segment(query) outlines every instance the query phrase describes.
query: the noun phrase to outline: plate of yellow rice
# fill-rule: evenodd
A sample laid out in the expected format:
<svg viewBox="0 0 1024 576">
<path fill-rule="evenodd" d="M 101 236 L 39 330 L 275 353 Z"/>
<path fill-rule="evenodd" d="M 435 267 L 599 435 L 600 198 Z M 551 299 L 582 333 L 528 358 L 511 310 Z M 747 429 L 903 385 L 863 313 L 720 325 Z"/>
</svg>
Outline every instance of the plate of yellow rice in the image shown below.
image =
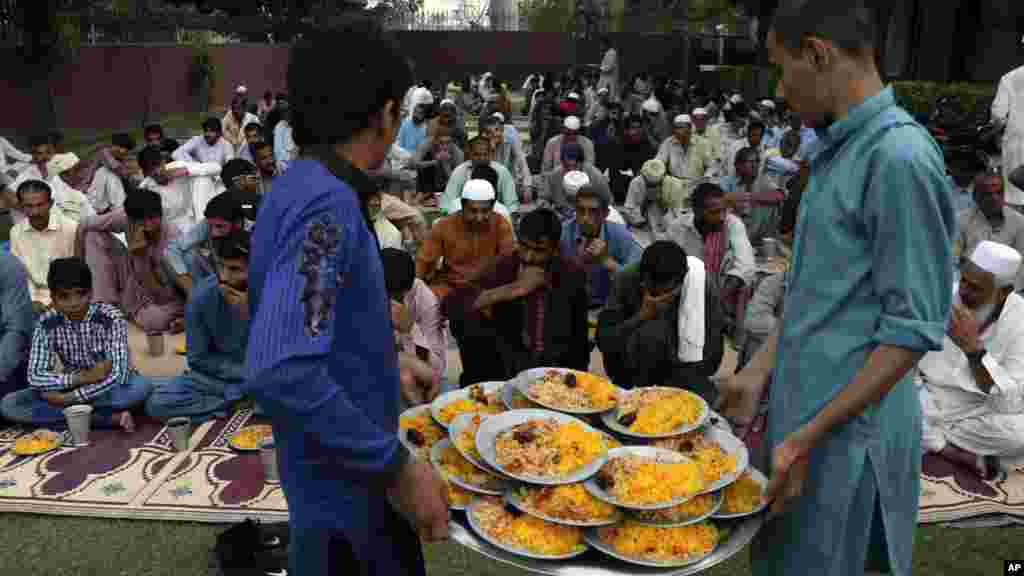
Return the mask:
<svg viewBox="0 0 1024 576">
<path fill-rule="evenodd" d="M 474 496 L 474 493 L 466 490 L 450 482 L 446 482 L 448 489 L 449 508 L 455 510 L 464 511 Z"/>
<path fill-rule="evenodd" d="M 37 455 L 49 452 L 58 448 L 66 441 L 65 434 L 60 433 L 44 429 L 39 429 L 27 435 L 17 438 L 13 445 L 12 452 L 17 455 Z"/>
<path fill-rule="evenodd" d="M 449 426 L 449 437 L 453 445 L 466 460 L 485 471 L 498 476 L 503 476 L 484 461 L 477 450 L 475 439 L 480 425 L 491 415 L 475 413 L 466 413 L 455 417 Z"/>
<path fill-rule="evenodd" d="M 700 441 L 694 443 L 690 451 L 681 452 L 697 463 L 704 476 L 706 486 L 702 493 L 708 493 L 722 489 L 736 481 L 749 466 L 749 452 L 747 446 L 738 438 L 731 433 L 721 428 L 715 427 L 706 427 Z"/>
<path fill-rule="evenodd" d="M 451 483 L 471 492 L 492 495 L 502 495 L 507 488 L 506 482 L 501 478 L 478 467 L 467 460 L 455 449 L 450 440 L 446 438 L 435 444 L 431 451 L 431 462 L 443 477 Z"/>
<path fill-rule="evenodd" d="M 610 450 L 607 457 L 607 462 L 596 474 L 584 483 L 585 488 L 594 496 L 616 506 L 636 510 L 654 510 L 674 507 L 700 494 L 705 488 L 704 476 L 696 463 L 678 452 L 647 446 L 626 446 Z"/>
<path fill-rule="evenodd" d="M 440 425 L 446 429 L 454 418 L 463 413 L 476 413 L 497 414 L 505 411 L 506 409 L 501 399 L 501 390 L 505 382 L 494 381 L 496 382 L 485 382 L 448 392 L 437 397 L 430 405 L 431 414 Z"/>
<path fill-rule="evenodd" d="M 621 390 L 604 377 L 591 373 L 563 368 L 541 367 L 526 370 L 518 375 L 513 381 L 520 392 L 533 402 L 549 409 L 572 414 L 597 414 L 609 411 L 616 406 Z"/>
<path fill-rule="evenodd" d="M 585 490 L 581 483 L 553 486 L 540 486 L 520 485 L 506 492 L 505 498 L 508 503 L 526 513 L 554 523 L 585 527 L 612 525 L 621 519 L 621 512 L 614 506 L 598 499 Z"/>
<path fill-rule="evenodd" d="M 588 548 L 581 528 L 549 522 L 532 515 L 526 514 L 508 505 L 500 498 L 476 497 L 471 502 L 467 510 L 467 519 L 472 529 L 482 538 L 497 547 L 511 553 L 535 559 L 556 560 L 570 559 L 585 553 Z"/>
<path fill-rule="evenodd" d="M 725 488 L 722 492 L 724 499 L 722 506 L 713 516 L 714 518 L 729 519 L 740 518 L 758 513 L 765 509 L 768 503 L 764 496 L 764 492 L 767 486 L 767 478 L 757 468 L 749 467 L 737 480 Z"/>
<path fill-rule="evenodd" d="M 620 397 L 617 409 L 601 414 L 602 421 L 612 430 L 629 436 L 641 438 L 664 438 L 676 436 L 695 430 L 704 425 L 710 414 L 710 409 L 705 400 L 698 395 L 684 389 L 665 387 L 647 387 L 626 392 Z"/>
<path fill-rule="evenodd" d="M 587 543 L 608 555 L 626 562 L 645 566 L 663 568 L 680 567 L 696 563 L 709 556 L 716 548 L 722 535 L 718 527 L 709 521 L 705 521 L 681 527 L 667 527 L 646 525 L 631 521 L 627 521 L 617 525 L 588 530 L 585 536 Z"/>
<path fill-rule="evenodd" d="M 699 495 L 679 505 L 670 508 L 655 510 L 631 511 L 630 518 L 637 523 L 659 526 L 672 527 L 678 527 L 690 525 L 707 519 L 720 509 L 724 498 L 720 491 L 715 493 Z"/>
<path fill-rule="evenodd" d="M 485 462 L 503 474 L 524 482 L 545 485 L 568 484 L 583 481 L 598 471 L 604 462 L 608 447 L 606 436 L 580 420 L 571 416 L 548 410 L 533 409 L 512 411 L 490 417 L 482 423 L 476 436 L 477 450 Z"/>
<path fill-rule="evenodd" d="M 410 452 L 423 461 L 429 461 L 430 451 L 433 446 L 447 435 L 444 429 L 432 418 L 429 405 L 424 404 L 407 409 L 399 416 L 399 440 Z"/>
</svg>

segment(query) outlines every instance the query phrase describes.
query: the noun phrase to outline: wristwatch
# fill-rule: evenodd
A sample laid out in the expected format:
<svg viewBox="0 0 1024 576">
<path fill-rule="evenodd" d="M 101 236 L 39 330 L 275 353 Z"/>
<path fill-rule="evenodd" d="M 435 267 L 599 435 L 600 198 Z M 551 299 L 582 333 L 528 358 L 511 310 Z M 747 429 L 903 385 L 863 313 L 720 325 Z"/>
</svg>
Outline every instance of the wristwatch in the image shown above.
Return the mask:
<svg viewBox="0 0 1024 576">
<path fill-rule="evenodd" d="M 979 364 L 988 351 L 983 348 L 981 348 L 973 353 L 969 354 L 965 354 L 970 364 Z"/>
</svg>

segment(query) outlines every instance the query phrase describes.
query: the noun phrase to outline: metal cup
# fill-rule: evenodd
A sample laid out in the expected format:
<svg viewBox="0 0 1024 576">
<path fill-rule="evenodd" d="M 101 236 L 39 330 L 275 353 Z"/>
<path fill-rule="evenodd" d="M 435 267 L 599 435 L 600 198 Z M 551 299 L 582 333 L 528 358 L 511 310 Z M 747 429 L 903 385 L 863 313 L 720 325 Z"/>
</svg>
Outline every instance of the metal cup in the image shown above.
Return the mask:
<svg viewBox="0 0 1024 576">
<path fill-rule="evenodd" d="M 187 450 L 189 445 L 191 429 L 191 422 L 189 417 L 175 417 L 167 421 L 166 425 L 171 438 L 174 451 L 179 452 Z"/>
<path fill-rule="evenodd" d="M 161 333 L 159 334 L 153 334 L 147 335 L 147 347 L 149 355 L 155 357 L 163 356 L 165 351 L 165 335 Z"/>
<path fill-rule="evenodd" d="M 73 443 L 78 446 L 85 446 L 89 444 L 89 435 L 91 424 L 91 415 L 93 408 L 88 405 L 74 405 L 68 407 L 63 410 Z"/>
<path fill-rule="evenodd" d="M 272 436 L 267 436 L 259 443 L 261 461 L 263 469 L 265 482 L 268 484 L 275 484 L 280 483 L 277 464 L 275 443 Z"/>
<path fill-rule="evenodd" d="M 777 240 L 773 238 L 764 238 L 761 249 L 762 256 L 766 259 L 771 259 L 777 257 L 779 253 Z"/>
</svg>

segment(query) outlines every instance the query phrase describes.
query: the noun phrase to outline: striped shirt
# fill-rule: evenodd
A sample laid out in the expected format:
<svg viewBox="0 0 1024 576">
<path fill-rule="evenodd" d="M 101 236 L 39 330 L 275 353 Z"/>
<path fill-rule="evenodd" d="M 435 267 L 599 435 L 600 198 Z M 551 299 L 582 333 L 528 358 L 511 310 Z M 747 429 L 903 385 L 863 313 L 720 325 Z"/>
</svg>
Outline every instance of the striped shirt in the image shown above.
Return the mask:
<svg viewBox="0 0 1024 576">
<path fill-rule="evenodd" d="M 29 381 L 31 387 L 39 392 L 62 392 L 72 394 L 76 403 L 86 403 L 107 392 L 112 388 L 125 382 L 135 371 L 130 362 L 128 343 L 127 322 L 121 311 L 112 305 L 101 303 L 92 303 L 83 321 L 72 321 L 56 310 L 49 311 L 40 318 L 33 335 L 30 352 Z M 108 376 L 101 381 L 76 387 L 75 377 L 77 373 L 92 368 L 98 361 L 111 360 L 112 368 Z M 60 369 L 54 367 L 54 360 L 59 360 Z"/>
</svg>

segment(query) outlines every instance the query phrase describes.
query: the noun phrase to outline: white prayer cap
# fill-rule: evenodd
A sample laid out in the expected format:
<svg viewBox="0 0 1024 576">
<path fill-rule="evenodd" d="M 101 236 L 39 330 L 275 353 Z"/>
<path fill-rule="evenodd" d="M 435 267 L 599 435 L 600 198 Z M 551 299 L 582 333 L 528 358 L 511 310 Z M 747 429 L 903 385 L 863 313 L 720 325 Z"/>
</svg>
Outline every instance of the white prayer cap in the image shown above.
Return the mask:
<svg viewBox="0 0 1024 576">
<path fill-rule="evenodd" d="M 501 124 L 504 124 L 505 120 L 504 115 L 499 112 L 495 112 L 492 114 L 492 118 L 494 118 L 498 120 Z"/>
<path fill-rule="evenodd" d="M 647 112 L 654 113 L 660 112 L 660 105 L 656 99 L 650 98 L 644 101 L 642 105 L 642 109 Z"/>
<path fill-rule="evenodd" d="M 413 106 L 420 105 L 432 104 L 434 100 L 433 96 L 429 90 L 425 88 L 416 88 L 413 93 L 412 99 Z"/>
<path fill-rule="evenodd" d="M 1021 264 L 1022 256 L 1018 251 L 1007 245 L 989 241 L 983 241 L 978 244 L 970 257 L 970 261 L 983 270 L 992 273 L 998 286 L 1005 286 L 1014 283 Z"/>
<path fill-rule="evenodd" d="M 734 94 L 734 95 L 730 97 L 729 101 L 733 104 L 739 104 L 743 102 L 743 97 L 739 94 Z"/>
<path fill-rule="evenodd" d="M 727 102 L 723 107 L 722 110 L 725 111 L 730 111 L 732 110 L 732 106 L 731 104 Z"/>
<path fill-rule="evenodd" d="M 574 131 L 580 130 L 581 124 L 580 119 L 576 116 L 567 116 L 564 121 L 564 127 L 569 130 Z"/>
<path fill-rule="evenodd" d="M 567 196 L 575 196 L 578 191 L 583 187 L 589 184 L 590 180 L 587 174 L 581 171 L 574 171 L 567 172 L 563 178 L 563 187 Z"/>
<path fill-rule="evenodd" d="M 776 107 L 775 103 L 772 100 L 766 99 L 759 104 L 763 107 L 768 108 L 772 110 L 774 110 Z"/>
<path fill-rule="evenodd" d="M 580 97 L 578 93 L 574 92 L 570 92 L 567 96 L 568 99 L 578 100 Z"/>
<path fill-rule="evenodd" d="M 603 86 L 596 91 L 598 95 L 607 93 L 611 92 L 607 86 Z"/>
<path fill-rule="evenodd" d="M 473 179 L 466 182 L 462 190 L 462 199 L 472 201 L 491 201 L 495 200 L 495 189 L 489 181 L 481 179 Z"/>
<path fill-rule="evenodd" d="M 702 107 L 697 107 L 699 108 L 695 108 L 692 112 L 693 116 L 707 116 L 708 114 L 707 110 L 706 109 Z"/>
<path fill-rule="evenodd" d="M 79 158 L 75 153 L 55 154 L 47 164 L 47 172 L 55 174 L 60 174 L 72 168 L 79 163 Z"/>
<path fill-rule="evenodd" d="M 440 102 L 440 106 L 455 106 L 455 102 L 451 99 L 445 98 Z"/>
<path fill-rule="evenodd" d="M 246 94 L 247 92 L 247 87 L 244 85 L 239 85 L 236 89 L 236 93 L 239 94 Z"/>
<path fill-rule="evenodd" d="M 679 127 L 686 125 L 691 125 L 692 121 L 690 116 L 685 114 L 681 114 L 676 116 L 674 120 L 674 126 Z"/>
</svg>

